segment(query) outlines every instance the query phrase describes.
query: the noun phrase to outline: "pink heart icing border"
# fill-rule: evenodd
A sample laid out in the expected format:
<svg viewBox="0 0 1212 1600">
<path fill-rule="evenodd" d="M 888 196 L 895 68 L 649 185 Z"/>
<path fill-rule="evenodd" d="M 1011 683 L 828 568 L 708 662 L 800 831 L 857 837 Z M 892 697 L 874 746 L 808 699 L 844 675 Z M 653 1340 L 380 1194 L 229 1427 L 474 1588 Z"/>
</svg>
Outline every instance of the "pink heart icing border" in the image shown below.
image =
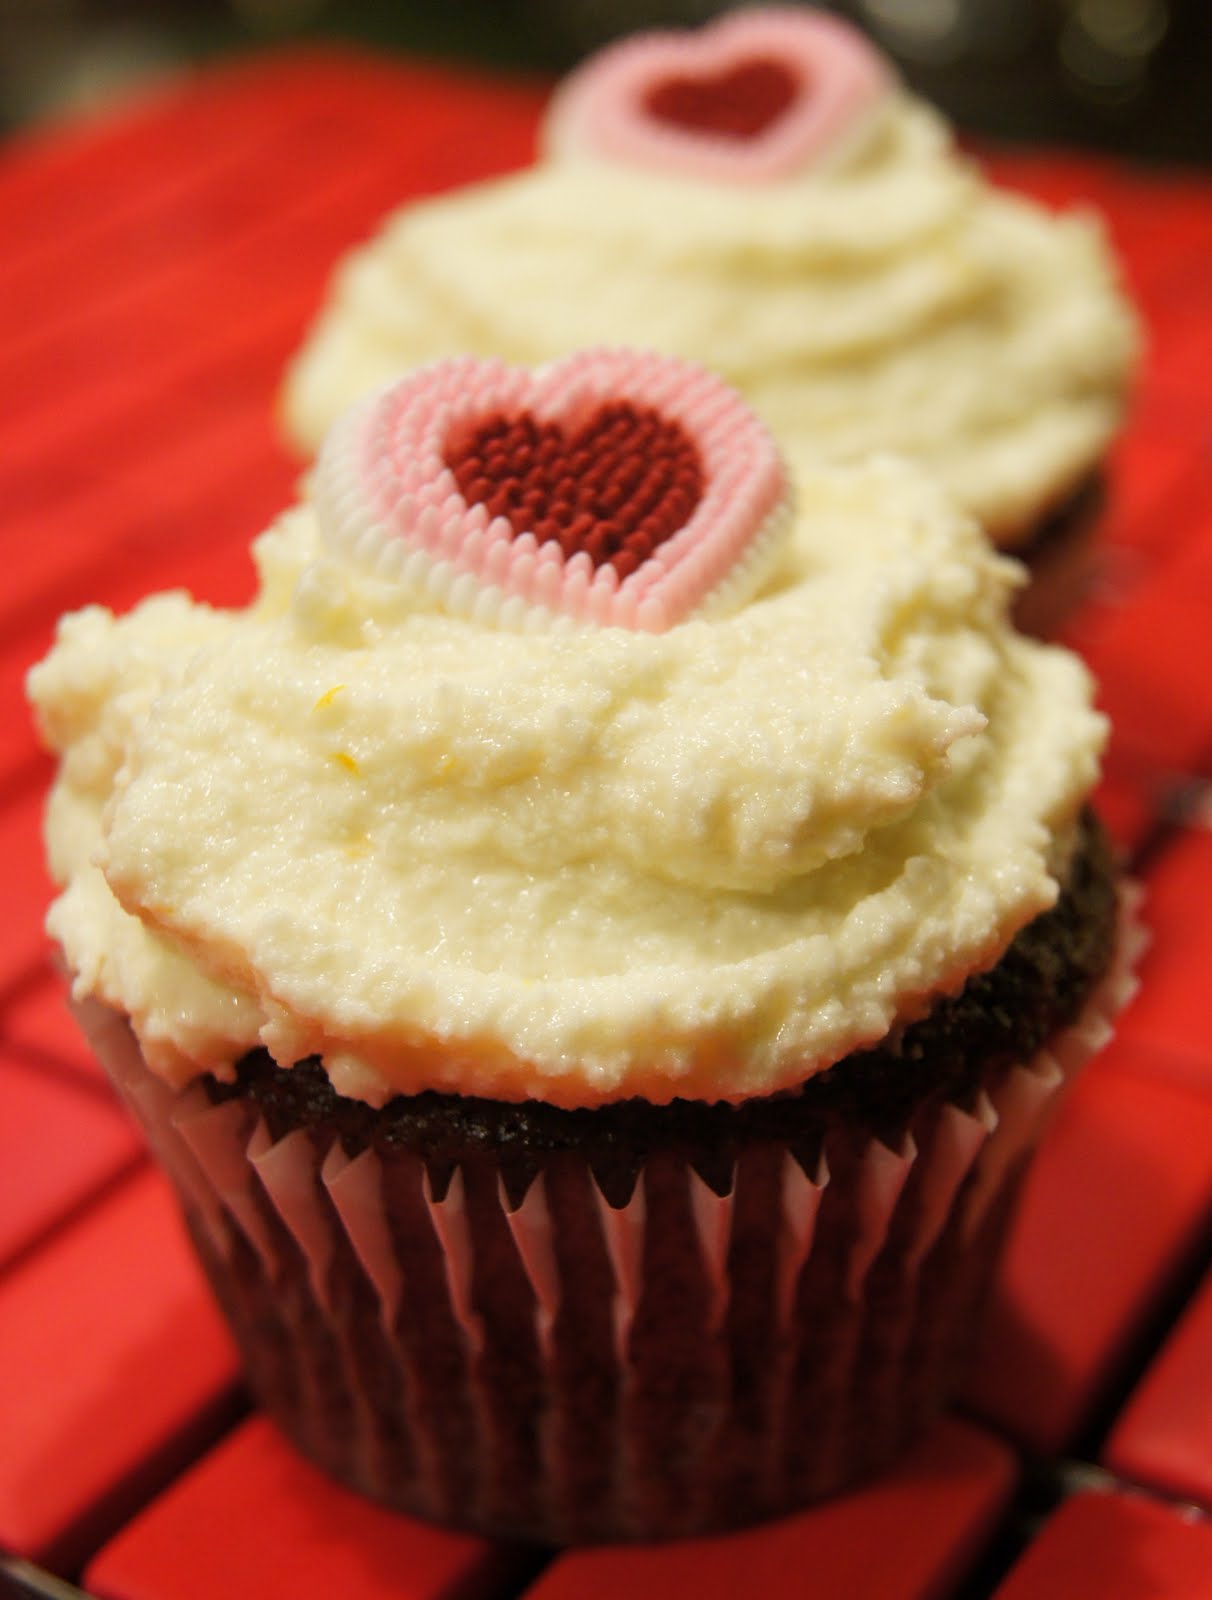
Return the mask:
<svg viewBox="0 0 1212 1600">
<path fill-rule="evenodd" d="M 701 367 L 653 352 L 607 349 L 583 351 L 535 370 L 464 356 L 437 362 L 372 395 L 334 424 L 317 460 L 312 492 L 324 544 L 356 567 L 382 580 L 403 584 L 452 614 L 516 630 L 583 622 L 659 633 L 694 614 L 716 614 L 740 606 L 756 586 L 789 519 L 789 488 L 781 459 L 772 437 L 736 392 Z M 566 560 L 558 544 L 516 534 L 507 521 L 464 499 L 444 458 L 447 447 L 492 414 L 527 412 L 571 430 L 604 403 L 620 399 L 656 409 L 679 423 L 701 453 L 704 493 L 686 523 L 625 579 L 581 552 Z"/>
<path fill-rule="evenodd" d="M 821 166 L 849 144 L 896 84 L 892 66 L 859 31 L 838 17 L 808 10 L 774 7 L 736 11 L 697 31 L 662 31 L 636 35 L 598 52 L 567 77 L 554 94 L 544 124 L 544 141 L 552 155 L 588 155 L 710 179 L 737 182 L 769 182 Z M 716 76 L 742 62 L 761 57 L 777 59 L 813 87 L 759 135 L 739 140 L 678 127 L 650 116 L 642 109 L 646 92 L 671 77 Z"/>
</svg>

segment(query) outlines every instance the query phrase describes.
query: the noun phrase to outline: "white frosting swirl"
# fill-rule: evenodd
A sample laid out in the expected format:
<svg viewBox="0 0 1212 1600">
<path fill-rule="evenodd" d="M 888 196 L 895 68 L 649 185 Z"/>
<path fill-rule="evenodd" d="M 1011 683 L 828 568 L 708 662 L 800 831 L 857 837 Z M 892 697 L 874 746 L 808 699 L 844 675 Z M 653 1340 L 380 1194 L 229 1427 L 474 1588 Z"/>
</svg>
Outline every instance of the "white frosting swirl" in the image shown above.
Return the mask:
<svg viewBox="0 0 1212 1600">
<path fill-rule="evenodd" d="M 833 166 L 760 185 L 718 184 L 563 154 L 517 176 L 402 209 L 339 269 L 326 307 L 288 375 L 283 401 L 286 426 L 298 444 L 312 450 L 335 415 L 357 396 L 411 366 L 463 350 L 532 365 L 586 345 L 626 342 L 704 362 L 739 387 L 779 437 L 834 460 L 858 460 L 881 448 L 909 454 L 930 468 L 1002 542 L 1023 536 L 1094 468 L 1118 423 L 1137 346 L 1136 324 L 1120 294 L 1099 224 L 1088 215 L 1053 217 L 1031 203 L 996 192 L 955 152 L 942 120 L 917 100 L 894 94 L 862 144 Z"/>
<path fill-rule="evenodd" d="M 1094 779 L 1103 730 L 1077 659 L 1015 635 L 1003 618 L 1018 568 L 995 556 L 940 492 L 906 465 L 882 459 L 860 470 L 827 469 L 793 460 L 799 506 L 785 562 L 763 591 L 734 615 L 649 636 L 611 628 L 522 636 L 454 618 L 324 553 L 312 507 L 292 510 L 258 542 L 262 595 L 248 611 L 214 611 L 176 593 L 152 599 L 121 620 L 96 607 L 68 617 L 29 685 L 47 741 L 63 758 L 47 817 L 53 873 L 66 886 L 48 918 L 78 985 L 129 1013 L 149 1059 L 174 1083 L 263 1042 L 283 1064 L 319 1052 L 339 1090 L 372 1100 L 425 1087 L 588 1105 L 623 1096 L 734 1098 L 777 1091 L 877 1038 L 998 957 L 1019 927 L 1054 902 L 1075 816 Z"/>
</svg>

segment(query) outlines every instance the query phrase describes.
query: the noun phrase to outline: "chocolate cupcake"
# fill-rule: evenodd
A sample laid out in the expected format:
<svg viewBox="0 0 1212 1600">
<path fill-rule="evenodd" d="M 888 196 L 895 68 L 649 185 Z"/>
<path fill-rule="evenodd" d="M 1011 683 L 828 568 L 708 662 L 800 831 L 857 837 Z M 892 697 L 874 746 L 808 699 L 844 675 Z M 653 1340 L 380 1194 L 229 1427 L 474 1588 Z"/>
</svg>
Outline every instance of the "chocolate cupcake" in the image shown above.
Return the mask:
<svg viewBox="0 0 1212 1600">
<path fill-rule="evenodd" d="M 1139 337 L 1098 222 L 1085 212 L 1059 216 L 990 186 L 955 146 L 941 117 L 899 85 L 892 66 L 847 23 L 802 7 L 732 12 L 699 32 L 640 34 L 594 56 L 557 90 L 545 121 L 543 157 L 529 171 L 403 208 L 338 267 L 327 302 L 285 380 L 284 425 L 298 446 L 310 454 L 338 410 L 367 390 L 418 364 L 463 350 L 532 364 L 602 341 L 649 346 L 707 364 L 740 389 L 780 439 L 830 461 L 858 461 L 884 449 L 909 456 L 951 490 L 998 544 L 1040 565 L 1055 611 L 1065 589 L 1054 570 L 1064 527 L 1076 552 L 1096 502 L 1105 452 L 1121 421 Z"/>
<path fill-rule="evenodd" d="M 47 820 L 52 866 L 64 889 L 50 913 L 84 1023 L 178 1188 L 189 1227 L 264 1405 L 305 1452 L 343 1481 L 400 1509 L 499 1535 L 559 1542 L 676 1536 L 756 1521 L 843 1488 L 892 1459 L 954 1385 L 1017 1181 L 1056 1095 L 1100 1038 L 1125 986 L 1120 889 L 1088 799 L 1103 731 L 1078 661 L 1015 634 L 1005 613 L 1019 571 L 918 471 L 888 458 L 846 469 L 781 455 L 738 397 L 705 372 L 656 355 L 607 350 L 531 371 L 464 359 L 426 369 L 358 406 L 330 435 L 304 501 L 257 541 L 262 593 L 246 612 L 217 612 L 169 594 L 118 620 L 97 608 L 69 617 L 30 686 L 47 740 L 63 757 Z"/>
</svg>

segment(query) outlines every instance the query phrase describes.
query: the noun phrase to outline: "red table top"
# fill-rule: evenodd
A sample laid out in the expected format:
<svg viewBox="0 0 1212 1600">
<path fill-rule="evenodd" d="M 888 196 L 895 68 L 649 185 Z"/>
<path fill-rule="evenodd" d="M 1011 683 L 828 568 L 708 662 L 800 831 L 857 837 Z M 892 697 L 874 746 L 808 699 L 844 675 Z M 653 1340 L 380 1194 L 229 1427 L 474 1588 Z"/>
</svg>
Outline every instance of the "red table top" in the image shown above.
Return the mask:
<svg viewBox="0 0 1212 1600">
<path fill-rule="evenodd" d="M 62 610 L 96 599 L 116 607 L 173 584 L 220 603 L 242 602 L 252 590 L 247 542 L 292 495 L 297 469 L 274 437 L 274 390 L 338 254 L 402 200 L 528 160 L 544 88 L 331 52 L 263 58 L 187 80 L 113 116 L 40 134 L 0 152 L 0 498 L 9 575 L 0 597 L 0 846 L 7 896 L 0 943 L 0 1540 L 11 1582 L 17 1557 L 113 1600 L 185 1600 L 189 1597 L 582 1597 L 785 1593 L 881 1600 L 1212 1597 L 1212 1065 L 1205 976 L 1212 961 L 1212 692 L 1212 278 L 1212 183 L 1051 153 L 991 159 L 993 176 L 1056 205 L 1089 200 L 1103 209 L 1150 328 L 1150 354 L 1132 424 L 1115 454 L 1103 581 L 1067 630 L 1097 672 L 1116 725 L 1101 799 L 1146 888 L 1153 944 L 1118 1039 L 1066 1102 L 1030 1181 L 964 1401 L 896 1471 L 861 1492 L 760 1531 L 664 1548 L 550 1555 L 428 1529 L 353 1499 L 304 1466 L 248 1406 L 228 1339 L 189 1256 L 166 1192 L 66 1018 L 40 927 L 48 892 L 37 831 L 49 765 L 34 741 L 21 684 Z"/>
</svg>

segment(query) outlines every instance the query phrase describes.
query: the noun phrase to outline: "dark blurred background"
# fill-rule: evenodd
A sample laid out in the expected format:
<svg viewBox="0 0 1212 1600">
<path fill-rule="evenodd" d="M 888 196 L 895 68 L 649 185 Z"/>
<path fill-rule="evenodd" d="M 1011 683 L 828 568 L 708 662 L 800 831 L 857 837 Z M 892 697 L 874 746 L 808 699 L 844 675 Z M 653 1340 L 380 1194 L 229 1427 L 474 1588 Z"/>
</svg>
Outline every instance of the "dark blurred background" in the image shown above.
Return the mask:
<svg viewBox="0 0 1212 1600">
<path fill-rule="evenodd" d="M 1096 146 L 1147 159 L 1212 165 L 1212 0 L 840 0 L 830 8 L 858 22 L 898 60 L 908 80 L 972 133 L 1002 139 Z M 400 0 L 48 0 L 0 0 L 0 130 L 95 105 L 155 76 L 235 51 L 327 38 L 505 68 L 561 71 L 612 37 L 642 27 L 700 22 L 729 7 L 718 0 L 453 0 L 432 5 Z"/>
</svg>

